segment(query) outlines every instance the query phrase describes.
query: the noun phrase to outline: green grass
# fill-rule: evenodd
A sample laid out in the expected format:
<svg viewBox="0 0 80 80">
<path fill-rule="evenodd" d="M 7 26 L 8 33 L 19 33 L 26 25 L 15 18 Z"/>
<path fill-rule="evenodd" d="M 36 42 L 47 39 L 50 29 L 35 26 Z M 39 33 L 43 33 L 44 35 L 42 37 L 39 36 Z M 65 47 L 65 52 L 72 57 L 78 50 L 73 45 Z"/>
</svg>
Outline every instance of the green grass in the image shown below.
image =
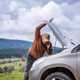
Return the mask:
<svg viewBox="0 0 80 80">
<path fill-rule="evenodd" d="M 23 78 L 24 73 L 22 69 L 22 65 L 19 65 L 19 62 L 14 62 L 12 63 L 0 64 L 0 67 L 9 66 L 14 66 L 15 68 L 15 70 L 11 73 L 0 73 L 0 80 L 23 80 L 24 76 Z"/>
<path fill-rule="evenodd" d="M 0 74 L 0 80 L 23 80 L 23 73 L 21 73 L 17 72 L 19 73 L 12 72 L 14 73 L 5 73 L 7 74 L 4 73 Z"/>
</svg>

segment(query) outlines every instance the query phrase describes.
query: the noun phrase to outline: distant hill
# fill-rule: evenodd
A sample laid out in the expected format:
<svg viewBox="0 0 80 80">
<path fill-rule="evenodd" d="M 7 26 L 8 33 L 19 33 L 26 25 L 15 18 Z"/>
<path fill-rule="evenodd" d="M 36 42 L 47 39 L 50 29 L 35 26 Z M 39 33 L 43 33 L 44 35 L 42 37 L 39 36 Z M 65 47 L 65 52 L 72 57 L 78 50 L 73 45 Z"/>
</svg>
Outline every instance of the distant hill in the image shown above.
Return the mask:
<svg viewBox="0 0 80 80">
<path fill-rule="evenodd" d="M 0 49 L 7 48 L 29 48 L 30 47 L 32 43 L 29 41 L 20 40 L 16 40 L 4 39 L 0 39 Z"/>
<path fill-rule="evenodd" d="M 27 50 L 30 46 L 31 48 L 32 43 L 33 42 L 21 40 L 16 40 L 4 39 L 0 39 L 0 58 L 4 58 L 8 57 L 6 58 L 14 57 L 18 57 L 25 56 L 27 54 Z"/>
</svg>

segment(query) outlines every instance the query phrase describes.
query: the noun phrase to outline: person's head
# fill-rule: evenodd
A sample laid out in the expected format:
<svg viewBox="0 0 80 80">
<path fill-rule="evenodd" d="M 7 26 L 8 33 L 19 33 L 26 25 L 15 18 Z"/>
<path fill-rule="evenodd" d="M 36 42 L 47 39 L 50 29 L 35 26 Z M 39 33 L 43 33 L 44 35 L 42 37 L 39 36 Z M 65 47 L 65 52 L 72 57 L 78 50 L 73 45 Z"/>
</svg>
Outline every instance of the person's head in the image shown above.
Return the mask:
<svg viewBox="0 0 80 80">
<path fill-rule="evenodd" d="M 42 40 L 43 44 L 45 44 L 50 41 L 50 35 L 47 33 L 43 34 L 42 35 Z"/>
</svg>

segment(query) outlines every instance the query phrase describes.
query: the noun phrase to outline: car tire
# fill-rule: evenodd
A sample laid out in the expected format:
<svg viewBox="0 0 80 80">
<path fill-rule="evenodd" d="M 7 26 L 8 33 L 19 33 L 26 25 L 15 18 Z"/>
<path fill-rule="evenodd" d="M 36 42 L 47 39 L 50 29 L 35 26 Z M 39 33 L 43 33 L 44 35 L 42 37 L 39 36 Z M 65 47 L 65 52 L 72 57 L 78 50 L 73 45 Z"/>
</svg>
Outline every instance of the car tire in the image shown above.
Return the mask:
<svg viewBox="0 0 80 80">
<path fill-rule="evenodd" d="M 72 80 L 67 74 L 60 72 L 54 72 L 56 73 L 52 73 L 48 75 L 45 79 L 46 80 Z"/>
</svg>

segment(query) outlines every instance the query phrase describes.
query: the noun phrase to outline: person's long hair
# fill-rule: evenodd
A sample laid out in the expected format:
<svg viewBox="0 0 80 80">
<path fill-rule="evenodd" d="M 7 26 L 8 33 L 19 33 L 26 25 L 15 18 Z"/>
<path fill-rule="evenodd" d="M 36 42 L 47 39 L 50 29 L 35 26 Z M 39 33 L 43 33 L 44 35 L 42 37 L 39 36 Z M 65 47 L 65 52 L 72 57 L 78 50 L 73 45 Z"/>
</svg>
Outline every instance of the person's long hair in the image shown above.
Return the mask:
<svg viewBox="0 0 80 80">
<path fill-rule="evenodd" d="M 40 37 L 37 41 L 36 39 L 33 44 L 34 44 L 33 47 L 33 51 L 37 53 L 38 54 L 43 52 L 43 48 L 42 39 Z"/>
</svg>

